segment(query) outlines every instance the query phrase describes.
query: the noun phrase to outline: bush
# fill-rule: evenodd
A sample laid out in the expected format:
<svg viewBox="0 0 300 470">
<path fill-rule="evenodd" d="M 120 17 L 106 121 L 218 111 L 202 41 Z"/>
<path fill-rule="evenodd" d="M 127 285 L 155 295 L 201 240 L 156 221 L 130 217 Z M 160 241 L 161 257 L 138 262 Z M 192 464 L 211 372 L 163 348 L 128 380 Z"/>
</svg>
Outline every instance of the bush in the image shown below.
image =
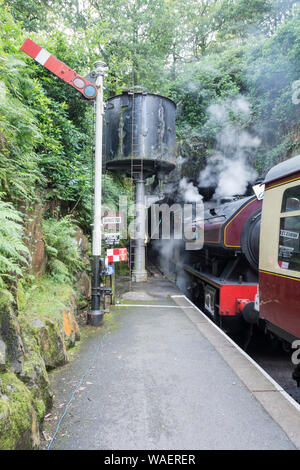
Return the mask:
<svg viewBox="0 0 300 470">
<path fill-rule="evenodd" d="M 55 280 L 62 283 L 65 282 L 71 282 L 74 280 L 76 272 L 82 269 L 83 265 L 80 256 L 80 252 L 75 237 L 77 227 L 73 222 L 71 216 L 67 216 L 59 220 L 53 219 L 48 219 L 43 221 L 43 230 L 46 252 L 48 256 L 48 271 Z"/>
</svg>

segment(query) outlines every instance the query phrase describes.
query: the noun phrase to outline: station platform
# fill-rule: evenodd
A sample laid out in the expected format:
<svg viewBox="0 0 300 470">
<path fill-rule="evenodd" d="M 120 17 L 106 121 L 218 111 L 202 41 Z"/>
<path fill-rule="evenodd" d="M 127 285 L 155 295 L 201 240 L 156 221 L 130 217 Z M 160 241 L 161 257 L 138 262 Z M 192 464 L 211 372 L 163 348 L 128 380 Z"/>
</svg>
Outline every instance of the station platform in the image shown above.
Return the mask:
<svg viewBox="0 0 300 470">
<path fill-rule="evenodd" d="M 78 392 L 60 428 L 53 445 L 52 449 L 171 450 L 241 450 L 300 449 L 300 406 L 243 351 L 184 296 L 174 284 L 167 280 L 151 278 L 148 282 L 133 285 L 131 291 L 124 294 L 119 305 L 114 308 L 114 322 L 104 339 L 96 361 Z M 99 335 L 94 333 L 84 344 L 77 358 L 54 377 L 55 398 L 56 406 L 66 400 L 78 378 L 88 365 L 99 341 Z"/>
</svg>

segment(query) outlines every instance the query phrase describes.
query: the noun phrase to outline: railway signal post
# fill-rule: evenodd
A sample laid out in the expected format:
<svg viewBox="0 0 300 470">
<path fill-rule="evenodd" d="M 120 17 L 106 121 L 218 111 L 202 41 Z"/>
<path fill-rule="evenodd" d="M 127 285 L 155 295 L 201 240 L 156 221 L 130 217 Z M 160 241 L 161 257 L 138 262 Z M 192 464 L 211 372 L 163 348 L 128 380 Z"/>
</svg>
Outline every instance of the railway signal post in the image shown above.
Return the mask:
<svg viewBox="0 0 300 470">
<path fill-rule="evenodd" d="M 98 60 L 95 64 L 96 82 L 95 84 L 98 91 L 96 99 L 96 124 L 95 147 L 94 183 L 94 213 L 92 245 L 93 266 L 92 281 L 92 296 L 91 309 L 88 318 L 88 322 L 94 326 L 98 326 L 102 323 L 104 313 L 101 309 L 101 299 L 102 295 L 101 286 L 101 272 L 104 267 L 104 263 L 101 257 L 101 244 L 102 238 L 101 234 L 102 228 L 101 214 L 102 202 L 102 135 L 104 108 L 103 97 L 103 89 L 104 75 L 107 68 L 105 63 Z"/>
<path fill-rule="evenodd" d="M 93 264 L 92 293 L 92 301 L 91 310 L 88 319 L 90 324 L 97 326 L 102 323 L 104 313 L 101 309 L 101 298 L 103 294 L 103 290 L 101 286 L 101 273 L 105 263 L 101 259 L 101 235 L 102 177 L 102 130 L 104 109 L 103 98 L 103 84 L 105 71 L 107 70 L 106 64 L 100 60 L 95 62 L 95 70 L 87 76 L 96 76 L 96 83 L 81 76 L 46 50 L 37 44 L 28 37 L 21 47 L 21 50 L 58 77 L 81 93 L 87 99 L 96 99 L 96 125 L 95 148 L 94 194 L 94 213 L 93 236 L 92 246 Z"/>
</svg>

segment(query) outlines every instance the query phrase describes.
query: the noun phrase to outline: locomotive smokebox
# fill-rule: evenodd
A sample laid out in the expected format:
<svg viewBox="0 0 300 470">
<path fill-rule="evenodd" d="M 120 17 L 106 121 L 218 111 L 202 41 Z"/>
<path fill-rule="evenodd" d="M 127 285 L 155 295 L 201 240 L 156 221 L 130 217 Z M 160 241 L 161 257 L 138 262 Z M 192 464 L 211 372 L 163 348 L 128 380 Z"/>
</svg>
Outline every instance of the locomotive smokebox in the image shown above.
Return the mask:
<svg viewBox="0 0 300 470">
<path fill-rule="evenodd" d="M 139 167 L 142 167 L 143 176 L 146 178 L 154 174 L 162 175 L 169 172 L 175 168 L 175 114 L 176 106 L 173 101 L 163 96 L 132 90 L 127 90 L 120 95 L 110 98 L 107 102 L 105 113 L 104 136 L 104 151 L 107 169 L 121 172 L 133 176 L 141 171 Z"/>
<path fill-rule="evenodd" d="M 261 209 L 259 209 L 251 215 L 251 216 L 244 225 L 241 238 L 241 242 L 242 250 L 253 269 L 257 270 L 259 262 L 259 245 L 260 237 L 261 215 Z"/>
</svg>

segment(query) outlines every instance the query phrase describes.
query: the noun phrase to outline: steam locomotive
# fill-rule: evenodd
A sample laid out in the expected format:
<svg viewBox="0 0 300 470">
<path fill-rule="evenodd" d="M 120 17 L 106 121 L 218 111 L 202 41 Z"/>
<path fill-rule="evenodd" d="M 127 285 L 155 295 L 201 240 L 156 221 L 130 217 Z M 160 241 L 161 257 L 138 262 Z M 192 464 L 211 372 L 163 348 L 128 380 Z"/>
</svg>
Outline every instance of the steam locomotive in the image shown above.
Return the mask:
<svg viewBox="0 0 300 470">
<path fill-rule="evenodd" d="M 211 200 L 204 203 L 204 244 L 202 249 L 190 251 L 184 250 L 184 244 L 176 245 L 174 251 L 169 258 L 178 280 L 182 278 L 182 273 L 186 274 L 188 292 L 192 299 L 221 326 L 225 326 L 235 321 L 245 325 L 258 325 L 281 340 L 286 346 L 294 340 L 300 338 L 300 154 L 275 166 L 267 174 L 260 188 L 264 188 L 263 194 L 215 201 Z M 191 218 L 193 231 L 201 221 Z"/>
</svg>

